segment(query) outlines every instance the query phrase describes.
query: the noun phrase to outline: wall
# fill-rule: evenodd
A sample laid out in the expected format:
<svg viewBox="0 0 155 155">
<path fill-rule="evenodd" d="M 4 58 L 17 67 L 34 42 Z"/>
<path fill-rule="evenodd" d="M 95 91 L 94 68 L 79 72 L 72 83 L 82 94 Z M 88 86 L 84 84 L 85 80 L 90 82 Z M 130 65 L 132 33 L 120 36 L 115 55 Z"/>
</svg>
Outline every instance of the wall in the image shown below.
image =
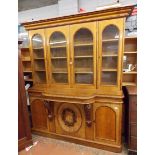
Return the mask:
<svg viewBox="0 0 155 155">
<path fill-rule="evenodd" d="M 78 13 L 79 8 L 83 8 L 87 12 L 96 10 L 96 7 L 107 5 L 113 3 L 117 1 L 118 0 L 59 0 L 57 4 L 45 7 L 23 11 L 19 12 L 19 23 L 31 21 L 37 20 L 50 18 L 54 17 L 67 15 L 74 14 Z M 127 5 L 136 4 L 137 2 L 137 0 L 120 0 L 120 3 L 123 5 Z"/>
</svg>

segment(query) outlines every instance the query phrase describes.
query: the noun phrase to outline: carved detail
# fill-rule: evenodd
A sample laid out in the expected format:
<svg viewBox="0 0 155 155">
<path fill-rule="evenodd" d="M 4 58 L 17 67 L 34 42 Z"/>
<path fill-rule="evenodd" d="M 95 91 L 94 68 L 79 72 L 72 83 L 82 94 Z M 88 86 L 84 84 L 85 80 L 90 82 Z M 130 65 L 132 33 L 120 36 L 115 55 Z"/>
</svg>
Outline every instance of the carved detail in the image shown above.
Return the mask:
<svg viewBox="0 0 155 155">
<path fill-rule="evenodd" d="M 44 105 L 47 110 L 48 114 L 48 118 L 50 121 L 53 120 L 54 116 L 54 102 L 52 101 L 44 100 Z"/>
<path fill-rule="evenodd" d="M 65 125 L 67 125 L 69 127 L 75 126 L 74 125 L 77 121 L 77 116 L 75 112 L 71 109 L 69 108 L 67 108 L 63 110 L 62 115 L 62 117 L 61 115 L 63 122 L 64 120 Z"/>
<path fill-rule="evenodd" d="M 85 104 L 84 106 L 85 116 L 86 120 L 86 124 L 89 128 L 90 126 L 91 128 L 92 122 L 91 114 L 92 106 L 91 104 Z"/>
</svg>

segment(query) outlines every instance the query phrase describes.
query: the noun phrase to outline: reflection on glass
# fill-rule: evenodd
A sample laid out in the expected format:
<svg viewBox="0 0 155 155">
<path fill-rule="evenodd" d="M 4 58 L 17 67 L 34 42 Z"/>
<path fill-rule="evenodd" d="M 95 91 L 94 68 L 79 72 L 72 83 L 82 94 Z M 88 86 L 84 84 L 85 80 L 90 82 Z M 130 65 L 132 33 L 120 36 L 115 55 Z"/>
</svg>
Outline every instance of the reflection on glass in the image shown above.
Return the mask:
<svg viewBox="0 0 155 155">
<path fill-rule="evenodd" d="M 35 76 L 35 80 L 37 84 L 45 84 L 46 82 L 46 78 L 45 63 L 44 56 L 43 41 L 41 35 L 37 34 L 35 34 L 32 39 L 33 56 L 34 60 L 34 66 Z"/>
<path fill-rule="evenodd" d="M 113 25 L 109 25 L 103 30 L 102 37 L 102 68 L 101 73 L 102 71 L 101 78 L 101 83 L 104 85 L 116 85 L 117 83 L 117 70 L 118 58 L 119 40 L 119 31 L 117 27 Z"/>
<path fill-rule="evenodd" d="M 65 37 L 63 33 L 59 32 L 55 32 L 51 35 L 49 43 L 50 45 L 51 61 L 51 65 L 52 77 L 55 83 L 68 83 L 68 76 L 67 59 L 67 42 Z"/>
<path fill-rule="evenodd" d="M 77 31 L 74 36 L 74 65 L 75 79 L 75 83 L 82 84 L 93 84 L 93 36 L 90 30 L 84 28 Z"/>
</svg>

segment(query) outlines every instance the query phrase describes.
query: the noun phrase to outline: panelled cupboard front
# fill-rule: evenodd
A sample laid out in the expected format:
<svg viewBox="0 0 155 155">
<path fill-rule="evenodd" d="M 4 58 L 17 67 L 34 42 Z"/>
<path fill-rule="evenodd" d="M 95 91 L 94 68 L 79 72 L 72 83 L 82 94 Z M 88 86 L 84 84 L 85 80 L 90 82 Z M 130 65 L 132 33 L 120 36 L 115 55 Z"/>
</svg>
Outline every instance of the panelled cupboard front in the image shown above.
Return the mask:
<svg viewBox="0 0 155 155">
<path fill-rule="evenodd" d="M 125 17 L 131 12 L 132 8 L 131 6 L 127 7 L 124 7 L 99 11 L 92 13 L 86 13 L 79 15 L 66 16 L 65 18 L 59 17 L 54 19 L 37 22 L 27 23 L 23 24 L 29 32 L 30 47 L 32 64 L 32 72 L 34 84 L 32 88 L 29 91 L 31 106 L 33 127 L 32 129 L 35 133 L 48 135 L 52 137 L 64 139 L 83 144 L 117 152 L 121 152 L 121 134 L 123 93 L 122 92 L 122 56 L 124 45 L 124 25 Z"/>
</svg>

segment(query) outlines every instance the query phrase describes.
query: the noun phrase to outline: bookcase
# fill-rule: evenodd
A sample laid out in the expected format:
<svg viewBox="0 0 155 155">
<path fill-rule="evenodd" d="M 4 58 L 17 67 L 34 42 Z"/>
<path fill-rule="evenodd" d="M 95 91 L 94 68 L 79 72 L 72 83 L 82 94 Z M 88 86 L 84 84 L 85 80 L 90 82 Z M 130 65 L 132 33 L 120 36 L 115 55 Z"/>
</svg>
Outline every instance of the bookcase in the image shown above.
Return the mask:
<svg viewBox="0 0 155 155">
<path fill-rule="evenodd" d="M 137 37 L 125 37 L 125 42 L 124 57 L 125 61 L 123 62 L 125 63 L 124 66 L 125 71 L 123 71 L 123 86 L 136 86 L 137 84 Z"/>
<path fill-rule="evenodd" d="M 124 40 L 124 32 L 125 18 L 130 15 L 130 14 L 134 6 L 125 6 L 127 7 L 122 7 L 67 16 L 27 23 L 23 23 L 23 25 L 29 33 L 29 39 L 30 61 L 26 66 L 28 71 L 32 72 L 33 85 L 29 90 L 33 126 L 32 129 L 33 133 L 61 139 L 116 152 L 120 152 L 122 149 L 121 139 L 122 123 L 122 111 L 123 97 L 122 87 Z M 134 51 L 129 46 L 126 52 Z"/>
<path fill-rule="evenodd" d="M 29 42 L 28 37 L 24 37 L 23 42 L 20 46 L 21 52 L 21 59 L 22 63 L 23 73 L 25 84 L 30 83 L 31 87 L 33 85 L 33 81 L 32 70 L 32 64 L 30 52 L 29 47 Z"/>
</svg>

